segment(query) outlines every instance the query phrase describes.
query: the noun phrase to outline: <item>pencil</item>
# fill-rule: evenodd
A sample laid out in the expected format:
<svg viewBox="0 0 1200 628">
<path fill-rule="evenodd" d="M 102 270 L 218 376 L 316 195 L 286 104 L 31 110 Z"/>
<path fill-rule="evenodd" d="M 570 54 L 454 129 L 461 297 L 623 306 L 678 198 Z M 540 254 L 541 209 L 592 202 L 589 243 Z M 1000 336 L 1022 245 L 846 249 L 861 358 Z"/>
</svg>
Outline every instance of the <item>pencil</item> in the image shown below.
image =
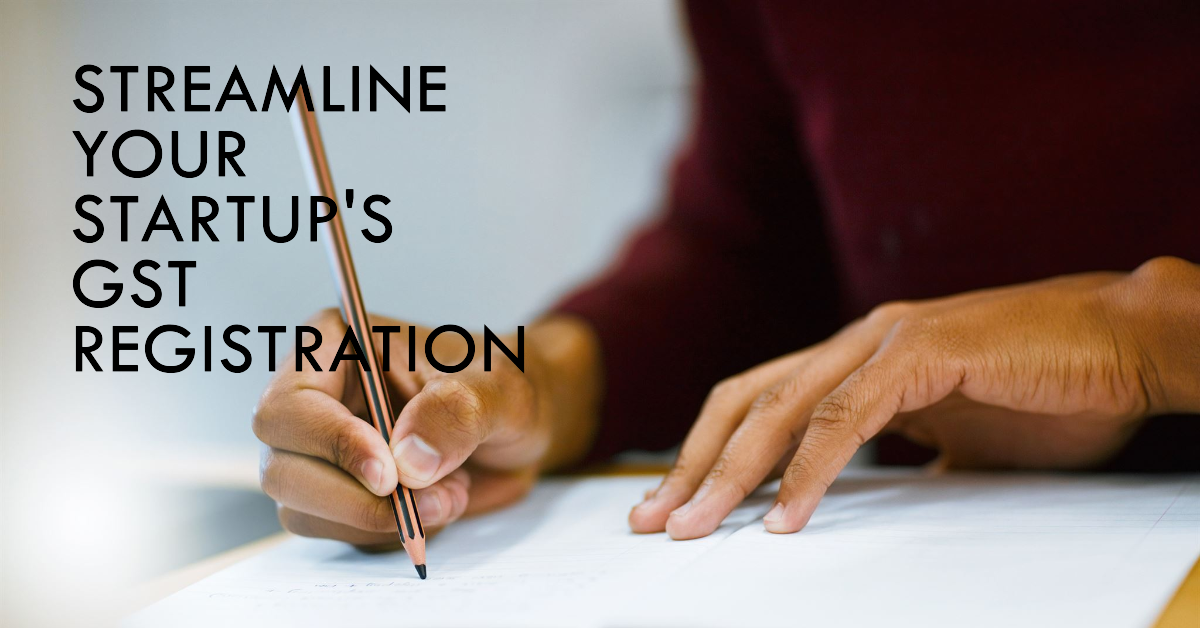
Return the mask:
<svg viewBox="0 0 1200 628">
<path fill-rule="evenodd" d="M 389 445 L 394 416 L 357 279 L 341 214 L 335 212 L 331 219 L 324 222 L 328 255 L 335 279 L 339 287 L 342 312 L 365 353 L 365 364 L 360 360 L 360 379 L 371 422 Z M 314 112 L 310 110 L 303 90 L 299 90 L 291 111 L 294 129 L 312 194 L 328 197 L 337 205 L 337 197 Z M 412 490 L 399 484 L 389 498 L 401 541 L 422 580 L 426 578 L 425 537 Z"/>
</svg>

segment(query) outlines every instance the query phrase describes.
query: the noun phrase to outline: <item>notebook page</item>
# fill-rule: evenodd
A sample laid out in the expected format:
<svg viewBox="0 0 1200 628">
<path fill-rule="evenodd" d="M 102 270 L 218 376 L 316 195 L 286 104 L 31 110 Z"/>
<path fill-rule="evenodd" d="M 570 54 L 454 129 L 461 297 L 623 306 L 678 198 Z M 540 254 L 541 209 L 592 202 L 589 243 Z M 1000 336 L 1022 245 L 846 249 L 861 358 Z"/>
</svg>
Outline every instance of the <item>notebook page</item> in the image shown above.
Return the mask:
<svg viewBox="0 0 1200 628">
<path fill-rule="evenodd" d="M 782 536 L 765 533 L 759 520 L 771 502 L 768 494 L 751 500 L 709 538 L 674 543 L 662 535 L 631 535 L 624 521 L 629 508 L 657 479 L 645 477 L 547 481 L 517 507 L 452 526 L 429 542 L 430 578 L 422 583 L 402 555 L 366 555 L 337 542 L 294 539 L 192 586 L 133 617 L 130 626 L 330 626 L 551 626 L 904 625 L 1145 626 L 1151 623 L 1200 552 L 1200 478 L 1020 475 L 922 475 L 872 472 L 841 477 L 802 534 Z"/>
<path fill-rule="evenodd" d="M 145 610 L 128 621 L 129 626 L 331 626 L 599 626 L 616 603 L 686 566 L 741 525 L 760 519 L 769 504 L 761 498 L 740 509 L 714 536 L 695 542 L 674 543 L 663 535 L 637 535 L 629 532 L 625 515 L 657 478 L 635 477 L 543 481 L 524 502 L 490 516 L 459 522 L 432 538 L 427 547 L 429 580 L 420 581 L 405 556 L 397 553 L 370 555 L 333 541 L 293 538 L 262 555 L 219 573 Z"/>
<path fill-rule="evenodd" d="M 758 526 L 745 526 L 671 580 L 670 587 L 613 617 L 614 624 L 701 626 L 755 625 L 760 626 L 828 625 L 945 626 L 1039 626 L 1150 627 L 1200 554 L 1200 478 L 1067 475 L 956 475 L 936 477 L 840 477 L 802 534 L 772 535 Z M 688 605 L 697 590 L 713 589 L 717 581 L 722 597 L 737 604 L 711 604 L 701 613 L 671 611 Z"/>
</svg>

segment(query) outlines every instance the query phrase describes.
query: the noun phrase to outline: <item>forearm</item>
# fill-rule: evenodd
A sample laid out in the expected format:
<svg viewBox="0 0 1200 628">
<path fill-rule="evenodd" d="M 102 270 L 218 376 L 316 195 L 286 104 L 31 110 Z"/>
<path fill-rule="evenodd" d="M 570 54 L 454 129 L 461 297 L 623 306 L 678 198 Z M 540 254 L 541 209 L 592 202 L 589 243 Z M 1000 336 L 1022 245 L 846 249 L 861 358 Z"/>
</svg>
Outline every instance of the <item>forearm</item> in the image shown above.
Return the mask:
<svg viewBox="0 0 1200 628">
<path fill-rule="evenodd" d="M 1150 412 L 1154 414 L 1200 414 L 1200 266 L 1178 258 L 1160 257 L 1144 263 L 1116 288 L 1114 300 L 1139 342 L 1141 349 L 1143 384 L 1150 402 Z"/>
</svg>

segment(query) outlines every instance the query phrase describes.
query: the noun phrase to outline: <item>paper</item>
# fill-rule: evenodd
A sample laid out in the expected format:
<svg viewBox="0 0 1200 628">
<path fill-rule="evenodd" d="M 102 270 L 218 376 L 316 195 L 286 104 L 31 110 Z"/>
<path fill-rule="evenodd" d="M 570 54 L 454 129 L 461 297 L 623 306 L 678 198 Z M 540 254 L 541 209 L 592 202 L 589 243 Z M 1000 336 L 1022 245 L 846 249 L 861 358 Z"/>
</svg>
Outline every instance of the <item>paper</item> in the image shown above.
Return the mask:
<svg viewBox="0 0 1200 628">
<path fill-rule="evenodd" d="M 367 555 L 338 542 L 294 539 L 179 592 L 129 619 L 128 626 L 523 626 L 727 626 L 731 625 L 1046 626 L 1150 626 L 1200 553 L 1200 476 L 1148 477 L 1067 475 L 924 475 L 872 472 L 839 478 L 803 533 L 780 536 L 763 531 L 760 519 L 771 502 L 769 494 L 752 498 L 708 538 L 677 543 L 662 535 L 630 534 L 624 520 L 630 507 L 658 479 L 649 477 L 544 481 L 525 502 L 499 513 L 455 524 L 428 543 L 429 579 L 420 582 L 404 555 Z"/>
</svg>

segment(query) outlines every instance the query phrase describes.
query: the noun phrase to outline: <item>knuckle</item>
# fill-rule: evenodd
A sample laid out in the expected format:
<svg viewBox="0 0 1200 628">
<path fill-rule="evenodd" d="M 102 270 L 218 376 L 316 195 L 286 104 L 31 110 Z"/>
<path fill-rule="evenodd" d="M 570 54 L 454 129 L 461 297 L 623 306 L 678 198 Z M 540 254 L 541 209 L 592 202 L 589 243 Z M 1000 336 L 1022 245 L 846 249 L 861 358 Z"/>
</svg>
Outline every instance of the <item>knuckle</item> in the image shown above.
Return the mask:
<svg viewBox="0 0 1200 628">
<path fill-rule="evenodd" d="M 323 308 L 316 313 L 310 320 L 311 325 L 318 328 L 329 325 L 342 323 L 342 317 L 339 308 Z"/>
<path fill-rule="evenodd" d="M 839 446 L 839 442 L 849 439 L 855 448 L 861 447 L 867 441 L 858 428 L 855 418 L 858 411 L 858 405 L 848 393 L 837 391 L 818 404 L 809 422 L 806 438 L 814 446 L 823 448 Z"/>
<path fill-rule="evenodd" d="M 704 484 L 709 486 L 723 483 L 723 481 L 729 474 L 728 465 L 729 461 L 727 457 L 722 457 L 709 471 L 704 480 Z"/>
<path fill-rule="evenodd" d="M 360 507 L 355 519 L 356 523 L 355 527 L 374 532 L 387 532 L 396 528 L 390 502 L 385 498 L 374 498 L 365 501 Z"/>
<path fill-rule="evenodd" d="M 1134 272 L 1136 277 L 1154 280 L 1183 275 L 1192 275 L 1195 271 L 1195 266 L 1182 258 L 1171 256 L 1160 256 L 1147 261 L 1140 265 Z"/>
<path fill-rule="evenodd" d="M 337 461 L 334 445 L 342 429 L 338 422 L 329 420 L 329 417 L 320 411 L 320 407 L 310 395 L 295 395 L 289 403 L 289 421 L 292 432 L 291 440 L 295 441 L 304 448 L 296 451 L 313 452 L 315 456 L 323 454 L 326 460 L 336 463 Z"/>
<path fill-rule="evenodd" d="M 872 309 L 865 319 L 869 322 L 880 324 L 891 324 L 909 315 L 915 309 L 915 305 L 911 302 L 899 301 L 891 301 L 879 305 Z"/>
<path fill-rule="evenodd" d="M 681 452 L 677 457 L 675 462 L 664 478 L 662 485 L 667 486 L 679 484 L 686 484 L 688 479 L 696 475 L 689 457 L 685 453 Z"/>
<path fill-rule="evenodd" d="M 836 477 L 837 473 L 830 473 L 828 469 L 821 466 L 808 456 L 798 456 L 788 467 L 784 475 L 783 482 L 790 486 L 807 487 L 814 487 L 824 491 L 828 489 Z"/>
<path fill-rule="evenodd" d="M 294 512 L 277 504 L 276 509 L 278 519 L 282 527 L 289 532 L 303 536 L 302 532 L 298 528 Z"/>
<path fill-rule="evenodd" d="M 665 476 L 663 482 L 664 485 L 676 482 L 690 474 L 690 467 L 683 456 L 680 456 Z"/>
<path fill-rule="evenodd" d="M 931 320 L 921 317 L 909 316 L 907 317 L 902 317 L 893 323 L 890 334 L 893 340 L 910 340 L 923 335 L 928 331 L 932 324 Z"/>
<path fill-rule="evenodd" d="M 757 484 L 754 477 L 748 477 L 744 470 L 744 464 L 738 461 L 739 456 L 733 451 L 722 455 L 710 471 L 705 480 L 705 484 L 715 489 L 729 492 L 740 500 L 753 491 Z"/>
<path fill-rule="evenodd" d="M 905 315 L 894 323 L 890 333 L 891 343 L 909 346 L 921 346 L 940 345 L 946 334 L 948 326 L 946 321 L 943 317 L 934 315 Z"/>
<path fill-rule="evenodd" d="M 785 409 L 795 397 L 799 389 L 798 380 L 790 377 L 769 387 L 757 396 L 752 403 L 748 419 L 762 412 L 770 412 Z"/>
<path fill-rule="evenodd" d="M 820 414 L 814 414 L 810 419 L 807 431 L 804 437 L 804 441 L 809 448 L 821 449 L 831 446 L 838 436 L 844 430 L 844 421 L 830 414 L 824 412 Z"/>
<path fill-rule="evenodd" d="M 253 410 L 251 420 L 252 431 L 260 441 L 265 442 L 270 438 L 270 426 L 274 407 L 277 403 L 278 393 L 275 385 L 271 383 L 263 393 L 259 401 Z"/>
<path fill-rule="evenodd" d="M 744 385 L 741 377 L 736 375 L 723 379 L 713 386 L 708 395 L 708 400 L 717 400 L 726 398 L 735 394 L 742 389 Z"/>
<path fill-rule="evenodd" d="M 816 475 L 811 461 L 808 456 L 802 455 L 797 455 L 788 465 L 785 470 L 781 482 L 785 485 L 802 485 L 811 481 Z"/>
<path fill-rule="evenodd" d="M 780 388 L 776 386 L 772 386 L 756 396 L 751 405 L 748 417 L 773 410 L 782 405 L 784 400 L 784 396 Z"/>
<path fill-rule="evenodd" d="M 815 406 L 809 421 L 809 431 L 821 432 L 840 428 L 855 412 L 855 404 L 850 394 L 840 390 L 835 390 Z"/>
<path fill-rule="evenodd" d="M 334 428 L 333 437 L 327 440 L 328 460 L 340 468 L 347 470 L 351 469 L 354 461 L 359 457 L 356 450 L 356 440 L 350 430 L 339 426 Z"/>
<path fill-rule="evenodd" d="M 925 315 L 904 318 L 897 322 L 890 333 L 886 345 L 886 356 L 893 362 L 898 361 L 913 366 L 918 366 L 911 360 L 920 355 L 926 370 L 933 364 L 960 364 L 971 355 L 972 332 L 966 331 L 961 324 L 962 319 L 949 315 Z"/>
<path fill-rule="evenodd" d="M 265 442 L 264 434 L 266 418 L 263 411 L 263 404 L 261 401 L 253 410 L 251 418 L 251 425 L 252 431 L 257 439 L 262 442 Z"/>
<path fill-rule="evenodd" d="M 423 392 L 427 395 L 428 401 L 446 416 L 442 427 L 454 432 L 469 436 L 479 436 L 485 411 L 483 401 L 473 388 L 461 380 L 446 378 L 435 380 L 427 384 Z"/>
<path fill-rule="evenodd" d="M 260 485 L 265 494 L 278 502 L 281 494 L 280 488 L 281 484 L 280 479 L 280 463 L 278 455 L 272 450 L 269 450 L 264 453 L 260 462 L 259 475 Z"/>
<path fill-rule="evenodd" d="M 298 536 L 311 537 L 316 536 L 311 523 L 311 518 L 304 514 L 285 507 L 279 506 L 277 509 L 277 516 L 282 527 L 289 532 Z"/>
</svg>

